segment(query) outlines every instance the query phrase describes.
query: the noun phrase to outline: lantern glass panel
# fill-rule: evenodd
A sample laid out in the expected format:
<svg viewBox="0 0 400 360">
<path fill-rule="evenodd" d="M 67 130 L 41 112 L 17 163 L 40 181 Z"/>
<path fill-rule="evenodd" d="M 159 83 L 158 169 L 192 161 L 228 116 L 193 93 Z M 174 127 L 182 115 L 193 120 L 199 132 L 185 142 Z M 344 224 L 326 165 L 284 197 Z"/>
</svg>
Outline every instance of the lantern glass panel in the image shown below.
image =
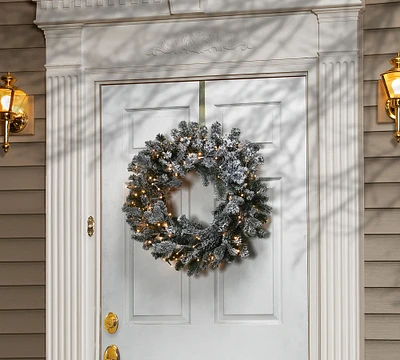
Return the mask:
<svg viewBox="0 0 400 360">
<path fill-rule="evenodd" d="M 400 71 L 392 71 L 394 72 L 390 72 L 382 74 L 383 79 L 388 97 L 392 99 L 396 99 L 400 98 Z"/>
<path fill-rule="evenodd" d="M 17 113 L 18 113 L 22 106 L 27 96 L 25 92 L 20 89 L 16 89 L 14 93 L 14 99 L 13 101 L 12 112 Z"/>
<path fill-rule="evenodd" d="M 10 104 L 12 91 L 11 89 L 3 88 L 0 87 L 0 111 L 2 112 L 6 112 L 10 110 L 9 108 Z"/>
</svg>

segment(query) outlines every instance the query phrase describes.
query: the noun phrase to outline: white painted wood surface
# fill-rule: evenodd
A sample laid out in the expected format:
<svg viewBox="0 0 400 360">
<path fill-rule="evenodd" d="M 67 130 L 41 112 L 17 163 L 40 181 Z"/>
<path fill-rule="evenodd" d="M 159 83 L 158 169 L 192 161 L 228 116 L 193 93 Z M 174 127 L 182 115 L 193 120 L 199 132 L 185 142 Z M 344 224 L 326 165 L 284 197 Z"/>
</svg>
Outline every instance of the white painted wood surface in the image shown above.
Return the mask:
<svg viewBox="0 0 400 360">
<path fill-rule="evenodd" d="M 289 74 L 307 75 L 307 115 L 309 182 L 309 306 L 310 360 L 358 360 L 363 358 L 362 287 L 363 274 L 360 266 L 361 242 L 362 196 L 361 137 L 359 115 L 359 43 L 354 34 L 358 33 L 360 2 L 342 3 L 322 0 L 318 2 L 302 2 L 302 11 L 284 15 L 278 31 L 272 31 L 265 21 L 265 39 L 273 43 L 298 16 L 310 16 L 310 26 L 298 26 L 295 32 L 287 32 L 287 38 L 307 36 L 315 41 L 305 43 L 305 52 L 300 55 L 288 47 L 277 58 L 266 50 L 268 46 L 250 50 L 250 60 L 246 62 L 240 49 L 222 52 L 223 61 L 216 61 L 213 54 L 201 54 L 201 62 L 195 56 L 187 62 L 173 61 L 151 65 L 134 59 L 139 50 L 129 45 L 141 36 L 133 31 L 119 34 L 123 39 L 114 39 L 125 46 L 112 54 L 100 38 L 89 50 L 87 45 L 91 24 L 97 27 L 96 33 L 108 33 L 112 27 L 117 33 L 119 26 L 136 26 L 133 22 L 136 16 L 147 17 L 147 27 L 154 29 L 154 39 L 166 40 L 170 34 L 155 26 L 168 19 L 158 20 L 159 11 L 153 11 L 157 4 L 132 4 L 130 12 L 121 6 L 102 6 L 97 2 L 64 2 L 61 10 L 59 1 L 38 3 L 37 23 L 45 31 L 47 44 L 47 208 L 47 358 L 60 360 L 81 358 L 100 359 L 101 304 L 100 299 L 100 233 L 89 239 L 86 234 L 86 218 L 91 214 L 100 219 L 100 96 L 100 85 L 111 83 L 169 81 L 186 79 L 261 76 Z M 168 21 L 186 22 L 179 35 L 190 34 L 196 18 L 186 19 L 172 18 Z M 287 10 L 282 3 L 266 1 L 264 11 Z M 105 60 L 97 69 L 89 64 L 97 55 Z M 341 44 L 340 49 L 334 48 L 335 41 Z M 140 49 L 149 45 L 139 41 Z M 343 69 L 348 69 L 345 79 Z M 224 14 L 227 20 L 231 15 Z"/>
<path fill-rule="evenodd" d="M 123 185 L 129 177 L 126 167 L 132 156 L 144 146 L 143 140 L 153 139 L 158 132 L 166 134 L 182 120 L 198 122 L 199 82 L 166 84 L 141 84 L 103 87 L 102 186 L 102 251 L 103 255 L 102 290 L 103 317 L 111 310 L 119 315 L 121 324 L 117 334 L 111 336 L 103 331 L 103 350 L 112 342 L 120 347 L 121 356 L 140 359 L 164 358 L 167 353 L 179 358 L 241 359 L 245 356 L 260 360 L 270 358 L 308 360 L 308 334 L 306 156 L 306 102 L 304 77 L 287 78 L 205 81 L 206 125 L 219 120 L 225 133 L 233 127 L 242 129 L 242 139 L 259 143 L 266 162 L 259 170 L 258 176 L 269 184 L 270 203 L 273 208 L 269 239 L 251 239 L 252 258 L 229 266 L 225 269 L 189 279 L 186 275 L 171 269 L 160 260 L 156 261 L 130 238 L 130 231 L 120 209 L 126 195 Z M 175 196 L 176 215 L 185 214 L 206 223 L 211 221 L 214 204 L 212 187 L 204 187 L 198 179 L 194 178 L 189 188 L 183 187 Z M 152 346 L 148 347 L 148 338 L 154 339 Z M 204 346 L 198 346 L 200 338 Z"/>
<path fill-rule="evenodd" d="M 331 8 L 360 7 L 364 5 L 364 0 L 301 0 L 287 0 L 278 2 L 274 0 L 249 0 L 243 1 L 229 0 L 119 0 L 34 0 L 37 4 L 39 9 L 37 20 L 44 23 L 58 23 L 95 22 L 99 20 L 124 21 L 128 19 L 137 19 L 155 17 L 167 17 L 171 15 L 181 15 L 206 14 L 213 15 L 220 14 L 229 15 L 259 12 L 299 11 Z"/>
</svg>

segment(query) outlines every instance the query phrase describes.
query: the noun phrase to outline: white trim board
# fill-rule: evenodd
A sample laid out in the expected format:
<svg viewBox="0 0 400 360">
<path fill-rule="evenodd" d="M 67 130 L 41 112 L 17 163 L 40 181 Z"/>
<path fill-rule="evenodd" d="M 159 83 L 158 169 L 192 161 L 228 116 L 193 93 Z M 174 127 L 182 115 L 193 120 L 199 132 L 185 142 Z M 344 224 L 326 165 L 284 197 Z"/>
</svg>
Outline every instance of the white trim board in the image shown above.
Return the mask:
<svg viewBox="0 0 400 360">
<path fill-rule="evenodd" d="M 94 6 L 90 11 L 90 26 L 76 20 L 74 25 L 64 19 L 73 16 L 77 6 L 71 8 L 69 0 L 61 10 L 57 1 L 49 8 L 43 0 L 38 8 L 38 25 L 45 31 L 47 46 L 47 143 L 46 191 L 47 197 L 47 269 L 46 290 L 47 334 L 46 357 L 50 360 L 101 359 L 102 353 L 100 346 L 100 256 L 101 238 L 98 230 L 92 239 L 86 235 L 86 219 L 90 214 L 100 221 L 100 135 L 101 131 L 100 94 L 102 84 L 226 78 L 277 76 L 305 76 L 307 80 L 308 104 L 307 132 L 308 136 L 309 222 L 309 318 L 310 360 L 363 360 L 362 253 L 362 128 L 360 120 L 359 33 L 359 17 L 360 5 L 337 8 L 337 3 L 323 0 L 324 10 L 281 12 L 278 17 L 267 14 L 199 18 L 162 20 L 148 19 L 144 26 L 125 17 L 123 22 L 107 17 L 114 8 Z M 212 36 L 218 28 L 218 37 L 212 38 L 218 51 L 206 47 L 200 38 L 195 49 L 186 49 L 177 39 L 201 31 Z M 229 42 L 223 37 L 237 28 L 240 36 Z M 163 48 L 162 43 L 169 40 L 172 46 Z M 149 39 L 156 39 L 149 48 Z M 285 47 L 285 35 L 289 40 Z M 203 30 L 207 20 L 207 31 Z"/>
</svg>

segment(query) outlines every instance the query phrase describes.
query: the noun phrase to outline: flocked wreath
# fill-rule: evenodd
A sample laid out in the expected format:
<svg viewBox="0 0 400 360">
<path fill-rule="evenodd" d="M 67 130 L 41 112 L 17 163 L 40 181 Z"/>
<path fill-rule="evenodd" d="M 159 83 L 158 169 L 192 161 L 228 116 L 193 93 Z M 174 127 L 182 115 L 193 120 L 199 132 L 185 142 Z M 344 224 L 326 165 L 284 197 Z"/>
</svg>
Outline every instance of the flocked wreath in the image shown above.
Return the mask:
<svg viewBox="0 0 400 360">
<path fill-rule="evenodd" d="M 263 162 L 263 158 L 258 154 L 259 146 L 248 141 L 239 141 L 240 130 L 234 127 L 228 135 L 223 135 L 221 125 L 217 123 L 212 124 L 209 137 L 207 127 L 195 123 L 180 122 L 178 129 L 171 130 L 171 139 L 159 134 L 154 141 L 146 141 L 146 148 L 135 155 L 127 170 L 132 172 L 128 186 L 130 190 L 123 208 L 132 231 L 134 240 L 141 242 L 145 250 L 150 250 L 155 259 L 162 258 L 177 270 L 186 269 L 189 276 L 211 267 L 215 268 L 222 263 L 228 263 L 250 255 L 247 243 L 248 238 L 257 236 L 262 238 L 267 236 L 267 232 L 262 226 L 267 222 L 271 209 L 267 204 L 266 186 L 256 177 L 257 166 Z M 213 220 L 207 227 L 198 222 L 183 215 L 176 217 L 169 212 L 166 201 L 171 190 L 179 188 L 187 173 L 194 171 L 202 177 L 203 186 L 214 183 L 217 205 L 213 213 Z"/>
</svg>

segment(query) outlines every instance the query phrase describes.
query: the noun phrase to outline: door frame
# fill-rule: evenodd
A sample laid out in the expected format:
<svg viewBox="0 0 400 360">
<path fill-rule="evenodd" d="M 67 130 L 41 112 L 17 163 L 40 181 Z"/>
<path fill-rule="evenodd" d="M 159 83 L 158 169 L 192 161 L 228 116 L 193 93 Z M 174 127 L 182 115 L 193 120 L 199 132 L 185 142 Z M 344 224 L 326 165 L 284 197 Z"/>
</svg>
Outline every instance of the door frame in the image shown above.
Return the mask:
<svg viewBox="0 0 400 360">
<path fill-rule="evenodd" d="M 176 66 L 153 66 L 117 67 L 111 63 L 102 68 L 92 68 L 85 63 L 85 30 L 88 25 L 83 22 L 74 24 L 64 19 L 47 22 L 43 20 L 45 9 L 37 8 L 41 21 L 39 25 L 45 32 L 47 44 L 46 75 L 47 79 L 46 202 L 47 215 L 46 236 L 46 330 L 46 356 L 48 360 L 101 359 L 103 349 L 100 349 L 101 320 L 101 234 L 97 230 L 91 239 L 86 233 L 86 220 L 91 214 L 97 222 L 96 229 L 100 229 L 101 209 L 101 171 L 100 167 L 101 147 L 101 86 L 113 84 L 232 78 L 259 77 L 305 76 L 307 85 L 307 112 L 308 193 L 309 269 L 308 273 L 309 293 L 309 360 L 363 360 L 363 264 L 362 259 L 363 207 L 362 126 L 360 119 L 360 59 L 358 34 L 360 5 L 340 8 L 312 9 L 318 26 L 319 43 L 312 57 L 291 57 L 251 61 L 222 61 L 210 68 L 210 63 L 193 63 Z M 332 48 L 332 33 L 336 36 L 338 42 L 343 40 L 332 30 L 340 25 L 347 33 L 340 49 Z M 60 41 L 68 45 L 60 59 L 59 53 Z M 299 30 L 315 36 L 314 29 Z M 338 77 L 347 81 L 335 82 Z"/>
</svg>

